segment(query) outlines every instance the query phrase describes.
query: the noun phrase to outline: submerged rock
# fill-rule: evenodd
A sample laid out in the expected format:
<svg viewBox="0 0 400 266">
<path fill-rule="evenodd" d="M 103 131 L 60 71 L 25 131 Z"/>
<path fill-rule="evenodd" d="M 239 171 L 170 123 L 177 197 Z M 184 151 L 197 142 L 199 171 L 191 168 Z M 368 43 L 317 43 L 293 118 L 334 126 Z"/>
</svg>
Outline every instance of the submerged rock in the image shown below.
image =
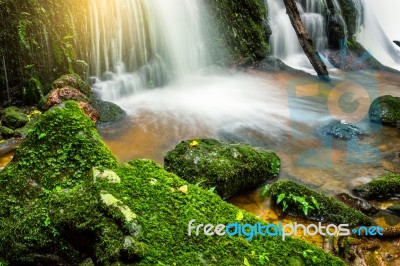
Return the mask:
<svg viewBox="0 0 400 266">
<path fill-rule="evenodd" d="M 375 206 L 364 200 L 359 198 L 354 197 L 346 193 L 341 193 L 336 196 L 336 197 L 347 205 L 368 215 L 373 215 L 379 212 L 379 209 L 375 207 Z"/>
<path fill-rule="evenodd" d="M 369 116 L 372 121 L 378 123 L 382 123 L 386 125 L 393 126 L 400 128 L 400 97 L 394 97 L 389 95 L 385 95 L 378 98 L 374 100 L 370 107 L 369 112 Z"/>
<path fill-rule="evenodd" d="M 327 125 L 322 128 L 321 132 L 326 135 L 330 135 L 337 138 L 347 140 L 357 140 L 361 139 L 364 135 L 365 133 L 358 127 L 349 123 L 344 122 L 346 121 L 340 121 L 336 120 L 331 122 Z"/>
<path fill-rule="evenodd" d="M 369 225 L 373 222 L 368 216 L 357 210 L 351 208 L 333 198 L 311 189 L 303 185 L 288 180 L 286 181 L 279 181 L 273 184 L 269 189 L 268 193 L 276 204 L 277 207 L 292 216 L 304 218 L 310 220 L 338 224 L 348 224 L 351 226 L 355 226 L 359 225 L 364 226 Z"/>
<path fill-rule="evenodd" d="M 242 190 L 259 185 L 267 180 L 277 176 L 280 168 L 280 159 L 274 152 L 255 148 L 249 145 L 241 144 L 228 144 L 212 139 L 201 139 L 184 141 L 177 145 L 174 150 L 168 152 L 164 159 L 164 166 L 166 170 L 174 173 L 193 184 L 197 184 L 206 189 L 215 188 L 216 192 L 223 198 L 229 197 Z"/>
<path fill-rule="evenodd" d="M 389 173 L 382 176 L 374 179 L 370 182 L 356 187 L 353 190 L 354 193 L 359 196 L 366 199 L 388 199 L 392 197 L 400 196 L 400 174 Z"/>
<path fill-rule="evenodd" d="M 28 116 L 19 109 L 16 107 L 7 107 L 3 112 L 1 119 L 3 125 L 12 129 L 16 129 L 24 126 L 29 120 Z"/>
<path fill-rule="evenodd" d="M 259 263 L 259 255 L 268 254 L 268 260 L 286 265 L 294 261 L 288 256 L 312 252 L 313 256 L 304 256 L 297 259 L 305 265 L 345 265 L 341 260 L 302 240 L 289 238 L 283 241 L 278 237 L 266 237 L 254 236 L 251 241 L 246 241 L 244 236 L 206 236 L 201 229 L 198 236 L 194 231 L 187 228 L 191 220 L 196 219 L 192 225 L 208 223 L 215 225 L 233 223 L 240 212 L 240 223 L 256 224 L 261 222 L 258 218 L 222 200 L 215 194 L 185 181 L 149 160 L 135 160 L 120 166 L 101 140 L 93 124 L 84 114 L 76 103 L 67 101 L 64 107 L 55 107 L 43 115 L 17 151 L 13 160 L 0 174 L 0 231 L 0 262 L 9 265 L 173 265 L 201 265 L 205 264 L 226 265 L 239 265 L 246 259 L 251 266 Z M 255 255 L 249 255 L 249 250 L 254 251 Z"/>
</svg>

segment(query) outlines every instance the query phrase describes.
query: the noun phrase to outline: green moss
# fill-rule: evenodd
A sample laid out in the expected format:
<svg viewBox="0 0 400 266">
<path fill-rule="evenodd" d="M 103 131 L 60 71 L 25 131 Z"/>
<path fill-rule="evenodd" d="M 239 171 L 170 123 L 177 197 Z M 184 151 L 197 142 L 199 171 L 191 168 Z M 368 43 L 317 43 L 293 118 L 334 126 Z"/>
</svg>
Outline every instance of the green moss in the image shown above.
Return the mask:
<svg viewBox="0 0 400 266">
<path fill-rule="evenodd" d="M 100 137 L 94 128 L 93 122 L 89 121 L 75 102 L 66 102 L 64 108 L 54 108 L 42 115 L 39 122 L 31 129 L 26 139 L 17 150 L 12 163 L 3 170 L 1 177 L 4 182 L 12 180 L 12 185 L 8 184 L 4 189 L 10 194 L 20 196 L 38 193 L 42 188 L 47 189 L 52 189 L 59 185 L 66 187 L 72 186 L 77 182 L 81 182 L 84 178 L 87 172 L 94 166 L 101 165 L 110 167 L 116 164 L 116 160 L 105 146 Z M 26 181 L 30 179 L 30 183 Z"/>
<path fill-rule="evenodd" d="M 361 197 L 368 199 L 385 199 L 400 195 L 400 174 L 395 174 L 389 173 L 375 179 L 368 183 L 357 187 L 353 189 L 354 193 Z"/>
<path fill-rule="evenodd" d="M 23 127 L 29 120 L 27 115 L 21 111 L 16 107 L 9 107 L 4 110 L 3 115 L 1 118 L 3 125 L 4 125 L 12 129 Z"/>
<path fill-rule="evenodd" d="M 0 126 L 0 136 L 5 137 L 5 138 L 10 137 L 14 135 L 14 130 L 4 126 Z"/>
<path fill-rule="evenodd" d="M 374 100 L 371 105 L 369 111 L 369 116 L 371 121 L 388 125 L 400 127 L 400 97 L 395 97 L 388 95 L 384 95 Z"/>
<path fill-rule="evenodd" d="M 53 82 L 53 89 L 67 87 L 69 86 L 78 90 L 85 95 L 89 97 L 93 96 L 92 95 L 92 92 L 90 86 L 84 81 L 82 79 L 78 74 L 67 74 L 62 76 Z"/>
<path fill-rule="evenodd" d="M 206 2 L 208 5 L 216 26 L 212 35 L 212 39 L 210 42 L 220 50 L 228 49 L 229 56 L 231 62 L 238 63 L 265 57 L 269 51 L 268 39 L 267 32 L 265 18 L 266 20 L 266 9 L 263 1 L 255 0 L 238 1 L 216 0 L 207 0 Z M 218 55 L 213 56 L 218 58 Z"/>
<path fill-rule="evenodd" d="M 96 265 L 202 265 L 206 264 L 221 265 L 239 265 L 246 261 L 252 265 L 289 265 L 295 262 L 307 265 L 345 265 L 342 261 L 303 241 L 289 238 L 284 241 L 279 237 L 254 237 L 250 242 L 241 237 L 225 237 L 188 236 L 188 222 L 195 218 L 198 223 L 227 224 L 232 223 L 241 215 L 240 222 L 256 224 L 261 221 L 254 216 L 223 201 L 215 194 L 185 181 L 149 160 L 136 160 L 123 165 L 118 165 L 95 131 L 94 125 L 73 102 L 66 102 L 64 108 L 54 108 L 43 115 L 17 151 L 15 158 L 0 174 L 0 257 L 11 265 L 55 265 L 59 263 L 77 265 L 83 262 Z M 314 256 L 303 256 L 310 253 Z"/>
<path fill-rule="evenodd" d="M 342 16 L 346 23 L 348 36 L 349 39 L 352 40 L 355 38 L 355 34 L 357 33 L 358 27 L 361 25 L 358 25 L 359 15 L 363 15 L 362 14 L 358 14 L 357 8 L 355 5 L 354 1 L 342 0 L 338 0 L 339 5 L 342 12 Z"/>
<path fill-rule="evenodd" d="M 199 140 L 193 140 L 183 141 L 165 156 L 164 163 L 165 169 L 174 173 L 193 184 L 197 184 L 206 189 L 215 188 L 217 192 L 221 197 L 226 198 L 241 190 L 259 185 L 267 180 L 277 176 L 280 168 L 280 159 L 274 152 L 255 148 L 249 145 L 241 144 L 231 144 L 223 143 L 213 139 L 201 139 Z"/>
<path fill-rule="evenodd" d="M 340 202 L 333 198 L 316 191 L 310 189 L 303 185 L 288 180 L 286 181 L 278 181 L 271 186 L 268 193 L 276 204 L 278 208 L 284 209 L 289 214 L 296 217 L 301 217 L 310 220 L 319 221 L 337 224 L 348 224 L 351 226 L 356 226 L 360 225 L 364 226 L 372 224 L 372 220 L 367 216 L 361 212 L 353 209 Z"/>
</svg>

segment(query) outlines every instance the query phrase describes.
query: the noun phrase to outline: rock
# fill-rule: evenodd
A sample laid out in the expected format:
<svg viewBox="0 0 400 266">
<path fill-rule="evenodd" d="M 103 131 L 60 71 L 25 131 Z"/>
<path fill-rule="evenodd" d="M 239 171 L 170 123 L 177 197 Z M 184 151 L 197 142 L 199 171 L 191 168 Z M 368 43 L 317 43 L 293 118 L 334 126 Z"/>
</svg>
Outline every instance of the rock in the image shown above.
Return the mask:
<svg viewBox="0 0 400 266">
<path fill-rule="evenodd" d="M 400 216 L 400 204 L 396 204 L 396 205 L 391 206 L 386 209 L 394 213 L 399 216 Z"/>
<path fill-rule="evenodd" d="M 378 98 L 374 100 L 370 107 L 369 112 L 369 116 L 371 121 L 378 123 L 382 123 L 386 125 L 393 126 L 400 128 L 400 97 L 394 97 L 389 95 L 385 95 Z"/>
<path fill-rule="evenodd" d="M 14 130 L 10 128 L 4 126 L 0 126 L 0 136 L 6 138 L 12 137 L 14 134 Z"/>
<path fill-rule="evenodd" d="M 21 142 L 21 139 L 13 138 L 11 139 L 10 139 L 0 142 L 0 156 L 2 156 L 15 150 Z"/>
<path fill-rule="evenodd" d="M 51 107 L 59 104 L 62 102 L 69 100 L 73 100 L 79 102 L 90 102 L 90 99 L 78 90 L 70 86 L 66 86 L 61 88 L 57 88 L 51 91 L 47 97 L 46 108 L 47 109 L 51 108 Z"/>
<path fill-rule="evenodd" d="M 276 204 L 276 207 L 282 210 L 292 216 L 299 217 L 310 220 L 338 224 L 348 224 L 351 226 L 356 226 L 358 225 L 365 226 L 372 224 L 372 219 L 361 212 L 353 209 L 333 198 L 311 189 L 303 185 L 288 180 L 275 182 L 269 189 L 268 193 Z"/>
<path fill-rule="evenodd" d="M 71 87 L 80 91 L 81 93 L 90 98 L 92 97 L 92 91 L 90 87 L 86 82 L 82 80 L 80 76 L 76 74 L 67 74 L 62 76 L 53 82 L 53 86 L 52 84 L 53 89 L 68 87 Z"/>
<path fill-rule="evenodd" d="M 1 119 L 4 126 L 8 127 L 12 129 L 16 129 L 24 126 L 29 120 L 28 116 L 17 108 L 18 107 L 8 107 L 3 111 L 3 115 Z"/>
<path fill-rule="evenodd" d="M 387 199 L 398 196 L 400 195 L 400 175 L 398 174 L 389 173 L 374 179 L 368 183 L 353 188 L 353 191 L 356 195 L 366 199 Z"/>
<path fill-rule="evenodd" d="M 100 125 L 109 124 L 121 121 L 126 118 L 126 112 L 117 105 L 113 103 L 97 99 L 92 102 L 92 106 L 99 112 L 100 117 L 98 121 Z"/>
<path fill-rule="evenodd" d="M 28 135 L 30 129 L 34 127 L 34 126 L 39 120 L 41 116 L 41 114 L 35 114 L 30 116 L 30 120 L 29 121 L 24 127 L 16 129 L 14 135 L 23 139 Z"/>
<path fill-rule="evenodd" d="M 197 184 L 206 189 L 215 188 L 216 192 L 223 198 L 229 197 L 241 190 L 260 185 L 267 180 L 277 176 L 280 168 L 280 159 L 274 152 L 255 148 L 249 145 L 239 144 L 231 144 L 223 143 L 213 139 L 201 139 L 184 141 L 177 145 L 174 150 L 168 152 L 164 159 L 164 166 L 166 170 L 174 173 L 193 184 Z"/>
<path fill-rule="evenodd" d="M 347 140 L 359 140 L 364 136 L 364 132 L 359 128 L 356 126 L 351 124 L 344 121 L 342 121 L 334 120 L 322 128 L 321 131 L 324 135 L 330 135 L 337 138 Z"/>
<path fill-rule="evenodd" d="M 396 45 L 400 47 L 400 41 L 393 41 Z"/>
<path fill-rule="evenodd" d="M 100 114 L 98 112 L 93 106 L 86 102 L 78 102 L 78 104 L 83 110 L 86 115 L 95 123 L 99 120 Z"/>
<path fill-rule="evenodd" d="M 188 183 L 150 160 L 134 160 L 122 165 L 117 162 L 100 138 L 93 123 L 87 118 L 75 102 L 68 101 L 47 111 L 32 129 L 17 151 L 13 160 L 0 174 L 0 202 L 5 203 L 0 205 L 0 261 L 7 265 L 155 265 L 172 265 L 176 264 L 199 265 L 205 262 L 218 265 L 238 265 L 247 255 L 250 265 L 257 265 L 258 256 L 249 256 L 249 250 L 257 250 L 257 254 L 268 254 L 268 260 L 279 261 L 284 265 L 290 265 L 288 251 L 295 250 L 300 253 L 311 253 L 319 259 L 316 263 L 311 255 L 302 257 L 305 265 L 321 265 L 344 266 L 342 261 L 314 246 L 298 239 L 288 239 L 284 242 L 278 237 L 254 237 L 250 242 L 241 237 L 205 237 L 201 229 L 198 236 L 194 235 L 195 229 L 188 233 L 188 223 L 195 218 L 194 226 L 205 222 L 216 225 L 221 223 L 228 224 L 241 212 L 242 224 L 252 224 L 263 223 L 260 219 L 224 201 L 214 193 Z M 105 175 L 94 182 L 93 168 Z M 183 194 L 177 190 L 186 186 Z M 109 182 L 116 179 L 117 175 L 121 182 Z M 204 252 L 204 246 L 209 250 Z"/>
<path fill-rule="evenodd" d="M 336 49 L 340 48 L 340 42 L 344 40 L 345 40 L 346 36 L 345 29 L 346 26 L 340 15 L 336 13 L 332 14 L 330 14 L 328 18 L 328 24 L 327 28 L 328 30 L 328 43 L 330 48 L 336 48 Z"/>
<path fill-rule="evenodd" d="M 95 167 L 93 169 L 93 177 L 95 184 L 98 180 L 102 179 L 106 180 L 110 183 L 121 183 L 121 179 L 120 178 L 114 171 L 107 169 L 102 169 Z"/>
<path fill-rule="evenodd" d="M 379 209 L 374 206 L 368 202 L 362 199 L 354 197 L 346 193 L 341 193 L 336 196 L 336 197 L 347 205 L 352 208 L 360 211 L 368 215 L 373 215 L 379 212 Z"/>
<path fill-rule="evenodd" d="M 250 67 L 254 68 L 258 70 L 272 72 L 279 72 L 283 71 L 291 73 L 300 74 L 307 74 L 306 72 L 299 70 L 293 68 L 285 64 L 284 62 L 277 58 L 270 56 L 268 56 L 261 60 L 255 62 L 251 64 L 253 65 L 244 65 L 245 69 Z"/>
</svg>

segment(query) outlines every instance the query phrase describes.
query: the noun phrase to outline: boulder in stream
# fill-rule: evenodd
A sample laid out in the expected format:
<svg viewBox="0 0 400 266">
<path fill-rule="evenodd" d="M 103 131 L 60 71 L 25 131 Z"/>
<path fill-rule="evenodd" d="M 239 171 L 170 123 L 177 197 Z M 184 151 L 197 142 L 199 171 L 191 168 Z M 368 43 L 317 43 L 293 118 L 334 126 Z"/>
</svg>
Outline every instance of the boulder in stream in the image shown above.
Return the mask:
<svg viewBox="0 0 400 266">
<path fill-rule="evenodd" d="M 270 186 L 268 193 L 279 209 L 283 210 L 283 212 L 296 217 L 300 217 L 308 220 L 319 221 L 327 223 L 342 224 L 348 224 L 351 226 L 366 226 L 371 224 L 373 220 L 361 212 L 347 206 L 338 200 L 311 189 L 301 184 L 288 180 L 283 181 L 279 181 Z"/>
<path fill-rule="evenodd" d="M 360 140 L 365 134 L 360 128 L 352 124 L 342 121 L 335 120 L 324 126 L 320 131 L 325 135 L 330 135 L 337 138 L 347 140 Z"/>
<path fill-rule="evenodd" d="M 196 184 L 206 189 L 214 188 L 219 195 L 223 198 L 227 198 L 240 191 L 249 188 L 260 185 L 264 182 L 278 175 L 280 167 L 280 159 L 275 153 L 269 150 L 258 149 L 246 144 L 232 144 L 224 143 L 214 139 L 186 140 L 177 145 L 174 150 L 168 152 L 164 159 L 164 166 L 166 170 L 172 172 L 191 183 Z"/>
<path fill-rule="evenodd" d="M 355 187 L 353 190 L 354 193 L 359 196 L 366 199 L 388 199 L 393 197 L 400 196 L 400 174 L 389 173 L 374 179 L 368 183 Z"/>
<path fill-rule="evenodd" d="M 389 95 L 384 95 L 374 100 L 370 107 L 369 112 L 369 116 L 372 121 L 378 123 L 382 123 L 386 125 L 393 126 L 400 128 L 400 97 L 396 97 Z"/>
</svg>

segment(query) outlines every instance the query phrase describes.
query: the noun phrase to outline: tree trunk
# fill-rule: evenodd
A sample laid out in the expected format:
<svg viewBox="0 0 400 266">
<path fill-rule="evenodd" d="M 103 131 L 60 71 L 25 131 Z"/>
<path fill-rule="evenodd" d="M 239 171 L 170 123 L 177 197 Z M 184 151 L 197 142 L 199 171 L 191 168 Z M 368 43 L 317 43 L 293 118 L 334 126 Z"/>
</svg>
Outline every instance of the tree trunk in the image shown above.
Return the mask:
<svg viewBox="0 0 400 266">
<path fill-rule="evenodd" d="M 310 61 L 313 67 L 317 73 L 319 78 L 325 81 L 330 81 L 329 74 L 325 65 L 316 50 L 311 39 L 304 26 L 301 20 L 300 14 L 295 0 L 283 0 L 292 25 L 298 37 L 300 43 L 306 55 Z"/>
</svg>

